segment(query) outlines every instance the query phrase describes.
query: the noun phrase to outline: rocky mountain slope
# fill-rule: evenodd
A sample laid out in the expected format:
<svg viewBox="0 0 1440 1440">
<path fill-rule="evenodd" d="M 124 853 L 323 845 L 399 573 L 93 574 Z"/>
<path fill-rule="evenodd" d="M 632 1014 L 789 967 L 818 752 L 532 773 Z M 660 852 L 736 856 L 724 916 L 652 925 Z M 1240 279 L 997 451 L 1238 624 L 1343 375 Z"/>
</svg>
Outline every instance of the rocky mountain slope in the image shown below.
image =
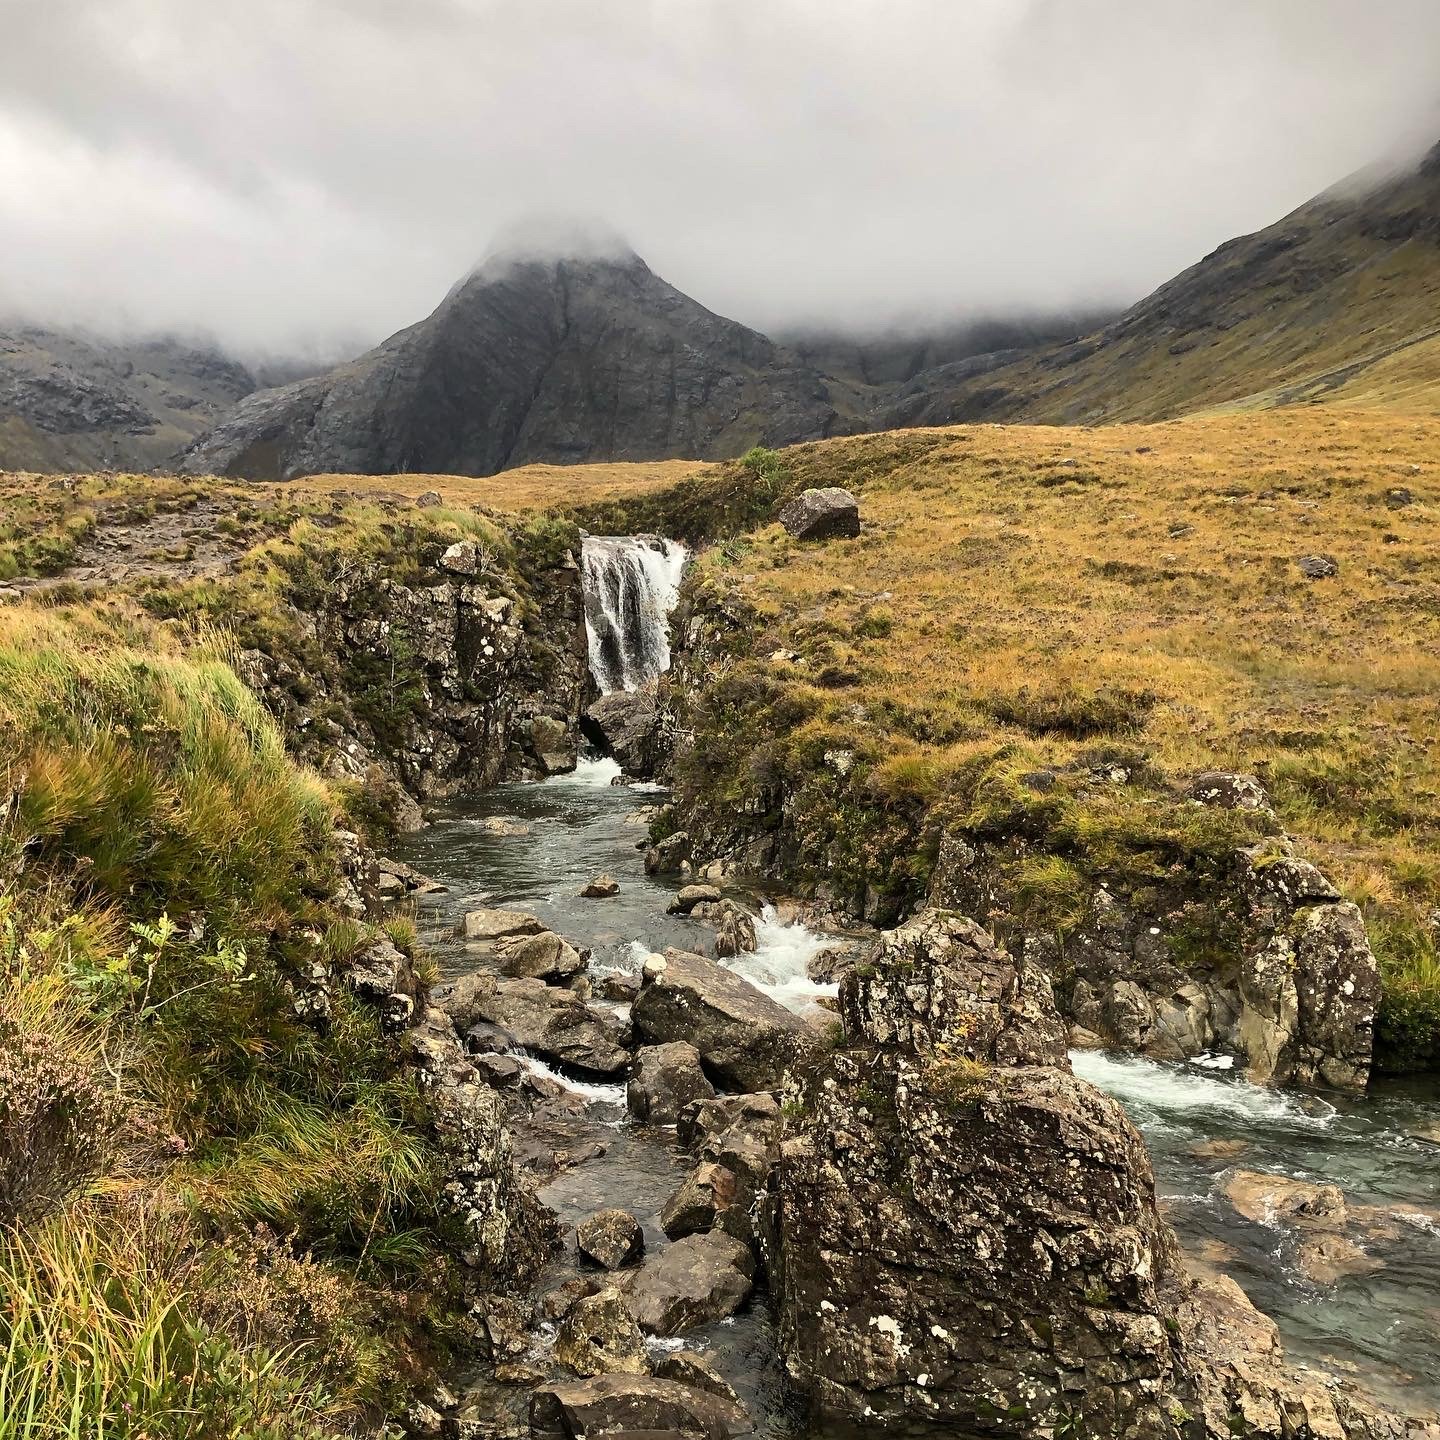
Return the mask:
<svg viewBox="0 0 1440 1440">
<path fill-rule="evenodd" d="M 216 350 L 165 338 L 125 342 L 108 340 L 76 331 L 0 322 L 0 467 L 19 470 L 147 469 L 160 464 L 257 386 L 257 378 L 246 367 Z"/>
<path fill-rule="evenodd" d="M 882 428 L 950 423 L 974 419 L 1076 423 L 1155 420 L 1219 406 L 1261 408 L 1319 400 L 1382 403 L 1432 410 L 1440 393 L 1440 149 L 1438 145 L 1416 170 L 1354 177 L 1256 234 L 1231 240 L 1111 322 L 1081 339 L 1021 357 L 995 356 L 959 369 L 924 371 L 913 378 L 898 401 L 884 410 Z"/>
<path fill-rule="evenodd" d="M 189 448 L 182 470 L 269 479 L 324 472 L 381 473 L 416 471 L 484 475 L 528 462 L 733 456 L 758 443 L 777 444 L 858 429 L 861 404 L 854 385 L 826 380 L 763 335 L 711 313 L 655 275 L 638 255 L 599 258 L 493 259 L 454 289 L 431 316 L 329 375 L 252 397 Z"/>
</svg>

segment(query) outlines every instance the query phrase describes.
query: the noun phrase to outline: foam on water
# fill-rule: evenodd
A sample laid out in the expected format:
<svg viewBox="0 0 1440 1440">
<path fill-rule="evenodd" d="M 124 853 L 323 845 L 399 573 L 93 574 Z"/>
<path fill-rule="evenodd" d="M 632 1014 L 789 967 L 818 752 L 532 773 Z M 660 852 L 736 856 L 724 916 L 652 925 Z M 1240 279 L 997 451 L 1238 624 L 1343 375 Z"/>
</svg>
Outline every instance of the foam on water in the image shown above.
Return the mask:
<svg viewBox="0 0 1440 1440">
<path fill-rule="evenodd" d="M 624 1084 L 606 1084 L 586 1082 L 574 1079 L 556 1070 L 539 1058 L 516 1051 L 515 1058 L 537 1077 L 553 1081 L 572 1093 L 582 1097 L 589 1104 L 600 1106 L 612 1106 L 625 1107 L 627 1088 Z"/>
<path fill-rule="evenodd" d="M 1254 1085 L 1238 1078 L 1220 1078 L 1220 1073 L 1093 1050 L 1074 1050 L 1070 1057 L 1075 1074 L 1132 1108 L 1164 1120 L 1208 1112 L 1253 1124 L 1311 1130 L 1323 1130 L 1335 1120 L 1336 1108 L 1314 1096 L 1298 1097 L 1294 1094 Z"/>
<path fill-rule="evenodd" d="M 621 765 L 612 757 L 580 757 L 573 772 L 548 778 L 542 783 L 554 787 L 609 788 L 613 780 L 621 774 Z"/>
<path fill-rule="evenodd" d="M 798 922 L 780 923 L 773 906 L 765 905 L 756 924 L 757 948 L 755 952 L 727 959 L 722 963 L 790 1010 L 800 1014 L 814 1006 L 820 997 L 837 995 L 838 985 L 819 984 L 808 977 L 808 962 L 828 944 L 827 940 Z"/>
</svg>

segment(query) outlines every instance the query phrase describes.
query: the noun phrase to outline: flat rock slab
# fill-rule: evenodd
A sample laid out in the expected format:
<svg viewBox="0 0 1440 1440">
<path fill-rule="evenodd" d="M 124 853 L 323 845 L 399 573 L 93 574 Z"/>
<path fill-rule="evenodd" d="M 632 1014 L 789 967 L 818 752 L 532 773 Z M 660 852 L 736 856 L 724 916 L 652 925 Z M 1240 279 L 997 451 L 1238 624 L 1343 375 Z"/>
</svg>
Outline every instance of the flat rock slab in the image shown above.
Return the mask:
<svg viewBox="0 0 1440 1440">
<path fill-rule="evenodd" d="M 514 910 L 486 908 L 465 913 L 459 930 L 465 940 L 489 943 L 512 936 L 539 934 L 545 928 L 536 916 Z"/>
<path fill-rule="evenodd" d="M 673 1380 L 650 1376 L 609 1374 L 573 1384 L 553 1384 L 537 1390 L 531 1399 L 530 1418 L 532 1440 L 587 1440 L 604 1435 L 661 1437 L 680 1436 L 697 1440 L 738 1440 L 755 1432 L 745 1411 L 731 1399 Z"/>
<path fill-rule="evenodd" d="M 720 1083 L 744 1092 L 775 1089 L 802 1049 L 816 1043 L 818 1036 L 810 1025 L 732 971 L 705 957 L 672 949 L 664 955 L 664 965 L 647 965 L 644 985 L 631 1013 L 636 1032 L 656 1044 L 685 1040 L 697 1048 L 708 1073 Z"/>
<path fill-rule="evenodd" d="M 754 1285 L 755 1259 L 748 1246 L 726 1234 L 714 1231 L 686 1236 L 650 1257 L 624 1286 L 628 1304 L 642 1330 L 658 1336 L 672 1336 L 733 1314 L 745 1301 Z"/>
<path fill-rule="evenodd" d="M 571 991 L 555 988 L 536 978 L 508 979 L 476 973 L 433 991 L 433 1001 L 462 1032 L 483 1021 L 503 1029 L 517 1045 L 534 1055 L 596 1076 L 616 1076 L 628 1068 L 630 1056 L 620 1043 L 620 1029 L 612 1018 L 589 1007 Z"/>
</svg>

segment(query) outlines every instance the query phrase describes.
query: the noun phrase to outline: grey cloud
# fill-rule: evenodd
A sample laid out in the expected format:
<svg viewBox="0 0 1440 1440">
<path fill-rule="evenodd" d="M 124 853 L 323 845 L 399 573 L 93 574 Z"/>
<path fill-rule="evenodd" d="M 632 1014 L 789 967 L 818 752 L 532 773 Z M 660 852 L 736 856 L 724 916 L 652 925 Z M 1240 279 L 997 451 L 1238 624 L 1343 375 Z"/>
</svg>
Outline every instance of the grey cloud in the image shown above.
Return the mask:
<svg viewBox="0 0 1440 1440">
<path fill-rule="evenodd" d="M 1426 0 L 784 0 L 114 0 L 0 0 L 0 233 L 6 237 L 0 305 L 97 325 L 205 330 L 248 350 L 364 345 L 428 312 L 459 275 L 534 213 L 580 215 L 625 236 L 662 274 L 712 307 L 768 329 L 818 322 L 855 326 L 1129 301 L 1231 235 L 1259 227 L 1374 158 L 1440 134 L 1440 6 Z"/>
</svg>

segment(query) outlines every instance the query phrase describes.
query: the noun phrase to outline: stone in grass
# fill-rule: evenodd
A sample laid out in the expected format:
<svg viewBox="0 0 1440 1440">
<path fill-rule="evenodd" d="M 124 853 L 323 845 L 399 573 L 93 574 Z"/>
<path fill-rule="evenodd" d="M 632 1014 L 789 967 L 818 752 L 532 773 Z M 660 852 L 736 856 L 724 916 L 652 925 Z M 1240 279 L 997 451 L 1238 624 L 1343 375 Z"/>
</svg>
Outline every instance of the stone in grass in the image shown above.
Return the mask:
<svg viewBox="0 0 1440 1440">
<path fill-rule="evenodd" d="M 779 520 L 789 534 L 798 539 L 816 541 L 835 537 L 852 538 L 860 535 L 861 527 L 858 502 L 852 492 L 836 487 L 805 490 L 781 510 Z"/>
<path fill-rule="evenodd" d="M 580 892 L 581 898 L 609 898 L 619 893 L 620 887 L 617 881 L 608 874 L 600 874 L 593 878 Z"/>
<path fill-rule="evenodd" d="M 1301 573 L 1306 579 L 1315 580 L 1335 577 L 1339 572 L 1339 566 L 1334 557 L 1327 554 L 1313 554 L 1300 557 L 1295 561 Z"/>
<path fill-rule="evenodd" d="M 642 1228 L 632 1215 L 622 1209 L 608 1209 L 598 1213 L 581 1222 L 576 1231 L 577 1247 L 582 1258 L 606 1270 L 616 1270 L 639 1261 L 644 1252 L 644 1240 Z"/>
</svg>

